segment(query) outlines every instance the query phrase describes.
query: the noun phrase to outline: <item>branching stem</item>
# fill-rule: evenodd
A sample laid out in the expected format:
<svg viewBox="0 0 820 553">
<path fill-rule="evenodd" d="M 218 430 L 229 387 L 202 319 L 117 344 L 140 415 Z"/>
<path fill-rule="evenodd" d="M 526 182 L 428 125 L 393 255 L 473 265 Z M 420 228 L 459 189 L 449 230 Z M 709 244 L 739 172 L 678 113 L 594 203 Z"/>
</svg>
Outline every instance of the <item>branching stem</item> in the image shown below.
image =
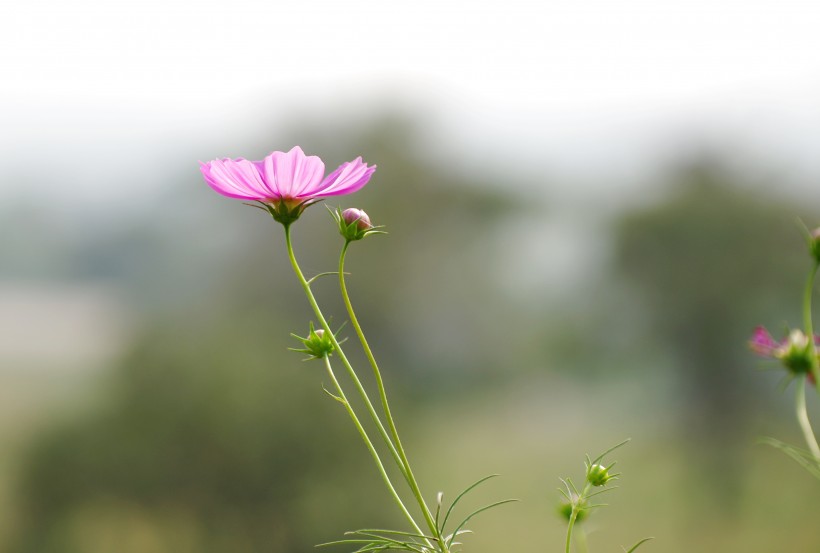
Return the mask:
<svg viewBox="0 0 820 553">
<path fill-rule="evenodd" d="M 322 312 L 313 294 L 309 283 L 305 278 L 299 266 L 294 254 L 289 226 L 285 225 L 285 237 L 289 258 L 294 271 L 321 326 L 330 337 L 335 351 L 353 382 L 366 406 L 369 414 L 376 425 L 381 436 L 398 466 L 404 472 L 399 455 L 364 388 L 346 356 Z"/>
</svg>

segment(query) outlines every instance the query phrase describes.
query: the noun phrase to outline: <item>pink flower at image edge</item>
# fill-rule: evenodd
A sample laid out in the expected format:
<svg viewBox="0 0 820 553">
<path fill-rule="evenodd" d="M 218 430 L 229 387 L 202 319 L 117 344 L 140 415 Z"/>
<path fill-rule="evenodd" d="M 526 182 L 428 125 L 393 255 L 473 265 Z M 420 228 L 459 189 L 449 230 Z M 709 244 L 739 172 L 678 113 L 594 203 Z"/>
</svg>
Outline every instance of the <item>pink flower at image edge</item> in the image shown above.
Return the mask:
<svg viewBox="0 0 820 553">
<path fill-rule="evenodd" d="M 789 364 L 789 355 L 790 351 L 795 344 L 802 341 L 807 347 L 808 341 L 804 334 L 798 330 L 792 331 L 789 336 L 780 341 L 774 339 L 765 327 L 759 326 L 755 328 L 752 336 L 748 343 L 751 350 L 759 356 L 781 360 L 790 370 L 794 369 Z M 815 334 L 813 340 L 816 347 L 820 347 L 820 335 Z M 811 383 L 815 384 L 814 377 L 811 372 L 806 371 L 806 376 Z M 806 350 L 806 346 L 799 349 Z"/>
<path fill-rule="evenodd" d="M 361 157 L 341 165 L 334 171 L 325 177 L 325 165 L 318 156 L 306 156 L 298 145 L 287 152 L 275 151 L 260 161 L 252 161 L 241 158 L 234 159 L 224 158 L 202 163 L 200 169 L 207 184 L 221 195 L 233 198 L 260 202 L 268 204 L 288 203 L 297 204 L 332 196 L 350 194 L 362 188 L 369 180 L 376 168 L 363 162 Z"/>
</svg>

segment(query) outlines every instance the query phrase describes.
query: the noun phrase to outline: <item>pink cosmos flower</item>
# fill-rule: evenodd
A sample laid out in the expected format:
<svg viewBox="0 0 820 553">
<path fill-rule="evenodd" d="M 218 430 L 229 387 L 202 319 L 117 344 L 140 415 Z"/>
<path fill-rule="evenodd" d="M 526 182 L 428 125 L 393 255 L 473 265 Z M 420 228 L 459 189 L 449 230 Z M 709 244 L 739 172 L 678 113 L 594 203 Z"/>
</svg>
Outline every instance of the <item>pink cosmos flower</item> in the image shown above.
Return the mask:
<svg viewBox="0 0 820 553">
<path fill-rule="evenodd" d="M 789 371 L 794 374 L 806 374 L 810 382 L 814 384 L 814 378 L 811 372 L 812 362 L 812 354 L 817 355 L 817 348 L 820 344 L 820 336 L 814 335 L 814 348 L 812 348 L 808 338 L 801 330 L 792 330 L 788 336 L 778 343 L 764 327 L 758 325 L 755 329 L 749 344 L 750 349 L 755 353 L 761 356 L 780 360 Z"/>
<path fill-rule="evenodd" d="M 350 194 L 366 185 L 377 166 L 369 166 L 359 157 L 352 161 L 344 163 L 325 177 L 325 165 L 318 156 L 306 156 L 298 145 L 286 153 L 275 151 L 260 161 L 250 161 L 242 158 L 234 159 L 224 158 L 202 163 L 200 168 L 206 182 L 218 193 L 228 197 L 259 202 L 280 222 L 287 225 L 295 220 L 306 207 L 325 197 Z"/>
</svg>

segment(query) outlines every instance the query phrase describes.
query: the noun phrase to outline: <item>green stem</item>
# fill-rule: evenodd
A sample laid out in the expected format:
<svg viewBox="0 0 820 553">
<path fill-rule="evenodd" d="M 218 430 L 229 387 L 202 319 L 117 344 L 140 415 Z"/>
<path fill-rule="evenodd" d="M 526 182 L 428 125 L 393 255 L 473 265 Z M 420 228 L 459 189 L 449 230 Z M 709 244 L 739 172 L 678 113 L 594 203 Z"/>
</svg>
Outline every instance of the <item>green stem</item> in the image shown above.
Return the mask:
<svg viewBox="0 0 820 553">
<path fill-rule="evenodd" d="M 346 397 L 342 388 L 335 376 L 333 372 L 329 357 L 325 355 L 324 359 L 327 372 L 338 394 L 338 398 L 344 406 L 362 438 L 376 465 L 382 478 L 390 493 L 402 512 L 408 520 L 415 531 L 419 534 L 423 534 L 421 530 L 403 503 L 400 497 L 396 491 L 384 467 L 376 450 Z"/>
<path fill-rule="evenodd" d="M 803 309 L 804 325 L 804 330 L 808 338 L 811 364 L 810 371 L 814 381 L 818 394 L 820 394 L 820 360 L 818 360 L 816 345 L 815 346 L 812 318 L 812 299 L 814 284 L 820 262 L 815 261 L 808 277 L 804 293 Z"/>
<path fill-rule="evenodd" d="M 572 533 L 574 525 L 577 515 L 577 513 L 573 510 L 572 514 L 571 514 L 568 526 L 566 540 L 566 544 L 565 553 L 571 553 L 571 543 Z"/>
<path fill-rule="evenodd" d="M 403 466 L 407 481 L 423 513 L 428 526 L 442 545 L 444 547 L 439 530 L 436 525 L 431 513 L 423 498 L 421 491 L 411 469 L 409 461 L 400 439 L 395 422 L 390 409 L 382 377 L 377 363 L 357 318 L 348 294 L 345 278 L 344 266 L 346 255 L 350 243 L 348 240 L 341 251 L 338 274 L 341 293 L 351 322 L 361 343 L 367 358 L 373 370 L 385 416 Z"/>
<path fill-rule="evenodd" d="M 289 225 L 285 225 L 285 236 L 289 258 L 294 271 L 318 320 L 325 332 L 329 335 L 336 352 L 357 389 L 364 402 L 370 416 L 376 425 L 382 438 L 389 449 L 396 463 L 404 475 L 404 471 L 399 455 L 364 388 L 340 346 L 326 319 L 323 315 L 313 294 L 309 283 L 305 278 L 297 262 L 293 249 Z"/>
<path fill-rule="evenodd" d="M 571 543 L 573 530 L 579 511 L 580 511 L 587 493 L 589 492 L 591 485 L 587 483 L 577 500 L 573 504 L 567 531 L 565 550 L 565 553 L 571 553 Z"/>
<path fill-rule="evenodd" d="M 807 412 L 805 396 L 805 379 L 801 378 L 797 380 L 795 404 L 796 402 L 796 415 L 808 447 L 816 460 L 820 461 L 820 447 L 813 432 Z"/>
</svg>

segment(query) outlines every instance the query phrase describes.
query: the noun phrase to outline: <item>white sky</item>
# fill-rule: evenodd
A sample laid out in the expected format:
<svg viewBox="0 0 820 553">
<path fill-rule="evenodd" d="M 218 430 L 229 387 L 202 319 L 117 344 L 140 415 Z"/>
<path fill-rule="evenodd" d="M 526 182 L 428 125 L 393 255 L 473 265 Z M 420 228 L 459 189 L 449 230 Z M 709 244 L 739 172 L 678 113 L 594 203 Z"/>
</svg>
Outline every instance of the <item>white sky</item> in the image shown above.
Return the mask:
<svg viewBox="0 0 820 553">
<path fill-rule="evenodd" d="M 48 194 L 58 190 L 54 177 L 68 169 L 84 174 L 89 192 L 98 186 L 110 186 L 110 178 L 96 178 L 94 172 L 121 164 L 109 156 L 128 149 L 133 161 L 155 154 L 157 140 L 198 142 L 207 137 L 232 137 L 255 127 L 254 108 L 339 112 L 365 112 L 374 99 L 425 108 L 464 163 L 503 148 L 519 162 L 536 164 L 546 156 L 569 171 L 611 171 L 621 165 L 645 163 L 688 140 L 730 144 L 751 156 L 770 156 L 773 163 L 812 175 L 820 175 L 820 10 L 820 2 L 788 0 L 638 0 L 459 2 L 429 1 L 242 1 L 222 4 L 202 1 L 18 0 L 0 9 L 0 174 L 23 170 L 33 162 Z M 0 192 L 17 186 L 3 177 Z"/>
</svg>

